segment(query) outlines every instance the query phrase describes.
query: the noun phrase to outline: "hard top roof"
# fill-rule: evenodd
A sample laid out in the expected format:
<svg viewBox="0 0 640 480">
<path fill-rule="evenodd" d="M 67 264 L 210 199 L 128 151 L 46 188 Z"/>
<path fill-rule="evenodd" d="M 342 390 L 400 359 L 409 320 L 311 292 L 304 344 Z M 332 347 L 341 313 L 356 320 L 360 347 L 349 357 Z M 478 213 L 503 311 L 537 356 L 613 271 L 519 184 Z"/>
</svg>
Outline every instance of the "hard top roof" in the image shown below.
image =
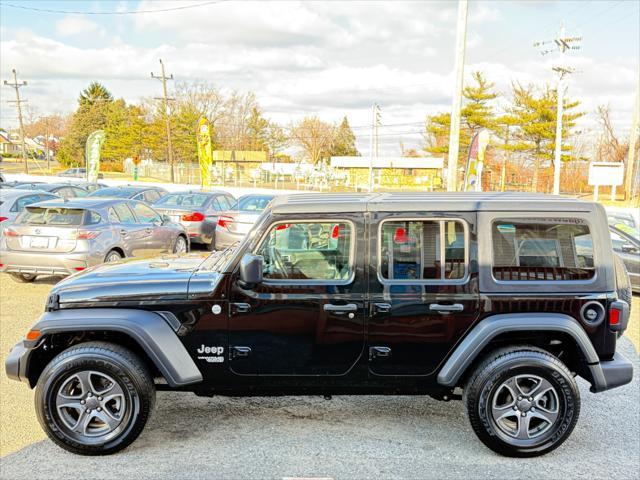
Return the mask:
<svg viewBox="0 0 640 480">
<path fill-rule="evenodd" d="M 593 211 L 596 204 L 567 197 L 539 194 L 515 192 L 452 192 L 424 193 L 315 193 L 293 194 L 277 196 L 271 203 L 271 211 L 278 214 L 301 213 L 379 212 L 492 211 Z"/>
</svg>

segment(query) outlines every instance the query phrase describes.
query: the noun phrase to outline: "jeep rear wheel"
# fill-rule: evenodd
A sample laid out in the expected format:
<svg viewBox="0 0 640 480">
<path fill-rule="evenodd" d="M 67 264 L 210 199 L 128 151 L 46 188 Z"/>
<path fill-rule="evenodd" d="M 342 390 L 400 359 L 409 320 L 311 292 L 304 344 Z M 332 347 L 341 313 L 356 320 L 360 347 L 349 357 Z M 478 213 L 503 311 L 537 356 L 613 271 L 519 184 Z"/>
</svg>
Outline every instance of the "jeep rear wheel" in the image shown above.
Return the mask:
<svg viewBox="0 0 640 480">
<path fill-rule="evenodd" d="M 155 388 L 152 379 L 143 363 L 133 352 L 117 345 L 104 342 L 88 342 L 71 347 L 54 358 L 45 368 L 37 384 L 35 399 L 38 418 L 47 435 L 57 444 L 70 452 L 86 455 L 102 455 L 114 453 L 126 447 L 134 441 L 143 429 L 153 409 L 155 401 Z"/>
<path fill-rule="evenodd" d="M 580 399 L 578 387 L 571 373 L 563 363 L 545 351 L 532 347 L 515 347 L 495 351 L 479 364 L 470 378 L 465 389 L 465 405 L 473 428 L 476 434 L 485 445 L 500 454 L 515 457 L 528 457 L 542 455 L 558 447 L 568 438 L 578 419 L 580 407 Z"/>
</svg>

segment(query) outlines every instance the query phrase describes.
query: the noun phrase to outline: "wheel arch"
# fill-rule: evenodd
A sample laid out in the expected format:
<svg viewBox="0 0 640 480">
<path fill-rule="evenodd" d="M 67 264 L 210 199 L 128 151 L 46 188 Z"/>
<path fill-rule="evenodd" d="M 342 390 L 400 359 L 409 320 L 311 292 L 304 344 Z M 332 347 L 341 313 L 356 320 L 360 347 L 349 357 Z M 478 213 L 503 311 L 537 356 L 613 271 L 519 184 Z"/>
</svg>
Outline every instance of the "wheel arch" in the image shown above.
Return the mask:
<svg viewBox="0 0 640 480">
<path fill-rule="evenodd" d="M 182 343 L 167 322 L 158 314 L 153 312 L 133 309 L 77 309 L 61 310 L 45 313 L 31 329 L 40 331 L 40 338 L 30 346 L 25 340 L 25 346 L 31 347 L 29 357 L 22 368 L 31 386 L 35 385 L 40 374 L 48 362 L 57 352 L 55 348 L 45 348 L 47 344 L 55 339 L 66 338 L 65 348 L 74 344 L 98 339 L 110 341 L 130 348 L 148 362 L 148 366 L 158 372 L 171 387 L 179 387 L 203 381 L 203 377 Z"/>
<path fill-rule="evenodd" d="M 457 346 L 438 373 L 437 378 L 438 384 L 448 387 L 460 386 L 469 375 L 475 365 L 492 350 L 507 345 L 521 345 L 526 344 L 536 346 L 552 353 L 556 350 L 562 351 L 563 355 L 562 361 L 572 370 L 590 382 L 595 390 L 600 390 L 601 386 L 606 384 L 599 362 L 599 358 L 587 334 L 577 321 L 568 315 L 549 313 L 520 313 L 516 314 L 500 314 L 485 318 L 474 327 Z"/>
</svg>

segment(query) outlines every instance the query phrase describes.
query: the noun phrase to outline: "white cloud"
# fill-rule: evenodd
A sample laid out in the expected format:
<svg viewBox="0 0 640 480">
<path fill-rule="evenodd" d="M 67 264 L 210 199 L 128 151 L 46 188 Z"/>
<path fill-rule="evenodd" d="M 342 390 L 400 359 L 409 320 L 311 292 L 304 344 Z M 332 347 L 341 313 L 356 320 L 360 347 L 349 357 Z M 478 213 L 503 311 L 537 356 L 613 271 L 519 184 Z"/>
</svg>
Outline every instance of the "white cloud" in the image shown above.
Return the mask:
<svg viewBox="0 0 640 480">
<path fill-rule="evenodd" d="M 74 14 L 70 14 L 57 21 L 55 24 L 55 29 L 57 34 L 64 37 L 70 36 L 85 35 L 95 33 L 103 35 L 105 30 L 99 26 L 96 22 L 90 20 L 84 15 Z"/>
</svg>

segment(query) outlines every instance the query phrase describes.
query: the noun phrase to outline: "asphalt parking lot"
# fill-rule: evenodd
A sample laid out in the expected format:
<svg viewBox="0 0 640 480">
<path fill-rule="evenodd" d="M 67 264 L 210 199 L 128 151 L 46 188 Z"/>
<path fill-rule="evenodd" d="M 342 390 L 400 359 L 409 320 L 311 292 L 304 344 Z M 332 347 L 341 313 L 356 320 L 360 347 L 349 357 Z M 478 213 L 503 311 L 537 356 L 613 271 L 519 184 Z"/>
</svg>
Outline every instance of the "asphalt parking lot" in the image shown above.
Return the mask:
<svg viewBox="0 0 640 480">
<path fill-rule="evenodd" d="M 580 381 L 583 402 L 581 417 L 573 434 L 563 446 L 545 457 L 523 460 L 500 457 L 483 446 L 472 433 L 461 402 L 444 403 L 421 397 L 346 396 L 327 401 L 319 397 L 245 398 L 200 398 L 190 394 L 159 392 L 156 412 L 140 438 L 126 450 L 111 457 L 80 457 L 65 452 L 46 439 L 35 418 L 31 391 L 20 384 L 8 381 L 2 367 L 0 375 L 0 478 L 138 478 L 282 478 L 286 477 L 337 478 L 440 478 L 444 477 L 485 478 L 640 478 L 640 382 L 637 376 L 631 385 L 599 394 L 589 394 L 587 383 Z M 46 295 L 55 279 L 44 279 L 29 285 L 18 284 L 0 274 L 0 342 L 2 363 L 7 351 L 24 333 L 42 310 Z M 636 372 L 640 372 L 640 362 L 631 341 L 623 337 L 619 349 L 635 362 Z M 640 297 L 635 297 L 635 317 L 640 311 Z M 636 336 L 640 323 L 635 319 L 631 327 Z"/>
</svg>

